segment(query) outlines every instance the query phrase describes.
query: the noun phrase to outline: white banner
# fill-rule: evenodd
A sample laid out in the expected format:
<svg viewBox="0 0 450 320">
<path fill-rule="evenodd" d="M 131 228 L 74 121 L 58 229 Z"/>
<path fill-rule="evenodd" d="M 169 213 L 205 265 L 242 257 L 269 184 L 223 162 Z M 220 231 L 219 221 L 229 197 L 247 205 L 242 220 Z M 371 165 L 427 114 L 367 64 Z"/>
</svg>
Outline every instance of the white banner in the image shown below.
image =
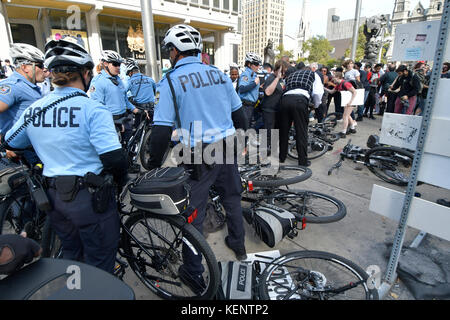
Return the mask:
<svg viewBox="0 0 450 320">
<path fill-rule="evenodd" d="M 352 101 L 352 106 L 355 106 L 364 105 L 364 99 L 365 89 L 356 89 L 356 96 L 353 102 Z M 353 94 L 349 91 L 341 91 L 341 106 L 344 107 L 350 102 L 352 95 Z"/>
</svg>

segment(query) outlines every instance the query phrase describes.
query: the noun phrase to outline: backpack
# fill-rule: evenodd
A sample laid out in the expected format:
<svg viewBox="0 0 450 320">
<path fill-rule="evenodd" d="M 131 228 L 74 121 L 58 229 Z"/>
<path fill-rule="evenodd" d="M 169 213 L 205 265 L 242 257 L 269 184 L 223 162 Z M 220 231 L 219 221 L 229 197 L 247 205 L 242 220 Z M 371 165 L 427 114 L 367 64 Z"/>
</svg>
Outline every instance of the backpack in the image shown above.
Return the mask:
<svg viewBox="0 0 450 320">
<path fill-rule="evenodd" d="M 297 224 L 296 217 L 291 212 L 275 206 L 265 204 L 265 205 L 256 207 L 254 210 L 248 210 L 250 211 L 243 210 L 244 217 L 254 228 L 257 236 L 267 245 L 272 248 L 278 244 L 285 236 L 291 234 Z"/>
<path fill-rule="evenodd" d="M 350 82 L 355 89 L 364 89 L 364 84 L 363 86 L 362 82 L 355 80 L 351 80 L 347 82 Z"/>
</svg>

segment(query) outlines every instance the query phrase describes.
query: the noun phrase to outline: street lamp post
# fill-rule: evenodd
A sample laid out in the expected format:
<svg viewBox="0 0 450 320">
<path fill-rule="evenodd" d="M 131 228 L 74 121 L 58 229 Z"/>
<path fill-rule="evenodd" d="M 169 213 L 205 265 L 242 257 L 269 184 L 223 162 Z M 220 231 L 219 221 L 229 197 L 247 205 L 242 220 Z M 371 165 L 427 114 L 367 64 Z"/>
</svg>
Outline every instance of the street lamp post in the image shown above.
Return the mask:
<svg viewBox="0 0 450 320">
<path fill-rule="evenodd" d="M 155 81 L 159 81 L 159 73 L 157 69 L 155 41 L 154 26 L 152 10 L 151 1 L 147 0 L 141 0 L 141 9 L 142 15 L 143 29 L 145 44 L 145 48 L 147 64 L 147 72 L 150 71 L 150 75 Z"/>
<path fill-rule="evenodd" d="M 358 42 L 359 26 L 360 20 L 361 8 L 362 0 L 357 0 L 355 15 L 355 20 L 353 28 L 353 37 L 351 54 L 351 58 L 354 62 L 356 56 L 357 40 Z"/>
</svg>

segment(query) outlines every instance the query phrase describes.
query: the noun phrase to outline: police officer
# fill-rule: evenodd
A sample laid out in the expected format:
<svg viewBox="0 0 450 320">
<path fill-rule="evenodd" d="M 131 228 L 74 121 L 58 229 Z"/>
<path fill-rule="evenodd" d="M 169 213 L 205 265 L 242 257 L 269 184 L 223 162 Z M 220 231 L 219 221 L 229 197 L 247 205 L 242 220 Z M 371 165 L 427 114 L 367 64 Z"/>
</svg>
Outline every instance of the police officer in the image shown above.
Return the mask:
<svg viewBox="0 0 450 320">
<path fill-rule="evenodd" d="M 173 69 L 160 82 L 157 89 L 159 93 L 159 101 L 155 108 L 154 123 L 151 134 L 150 143 L 150 167 L 159 167 L 169 143 L 174 124 L 179 128 L 174 103 L 178 106 L 180 123 L 182 131 L 181 142 L 185 145 L 201 145 L 205 147 L 213 143 L 219 144 L 224 142 L 224 138 L 235 133 L 235 128 L 245 128 L 246 120 L 245 115 L 241 107 L 241 102 L 233 87 L 230 78 L 213 66 L 203 64 L 197 57 L 202 48 L 202 39 L 200 33 L 195 29 L 187 25 L 176 25 L 167 32 L 164 39 L 164 48 L 168 50 Z M 209 190 L 213 184 L 221 196 L 227 215 L 228 235 L 225 239 L 226 245 L 233 250 L 239 260 L 246 259 L 244 240 L 245 234 L 244 230 L 241 203 L 241 195 L 242 187 L 236 161 L 229 161 L 233 164 L 217 164 L 208 167 L 205 163 L 195 165 L 195 175 L 189 181 L 191 188 L 191 204 L 198 209 L 198 216 L 192 224 L 202 233 Z M 179 274 L 183 282 L 192 288 L 196 292 L 201 290 L 203 282 L 201 258 L 186 250 L 184 258 L 184 263 L 179 270 Z M 195 121 L 201 121 L 201 129 L 196 130 Z M 172 97 L 169 81 L 171 81 L 175 93 Z M 205 134 L 214 130 L 215 134 Z"/>
<path fill-rule="evenodd" d="M 255 106 L 258 101 L 259 95 L 260 79 L 258 75 L 259 66 L 261 65 L 262 61 L 260 57 L 256 54 L 250 52 L 246 54 L 245 61 L 245 69 L 240 76 L 239 87 L 238 93 L 243 105 L 248 121 L 248 125 L 249 127 L 252 119 Z"/>
<path fill-rule="evenodd" d="M 11 45 L 10 53 L 16 68 L 10 77 L 0 82 L 0 134 L 3 135 L 8 131 L 19 118 L 25 109 L 37 100 L 41 98 L 41 91 L 38 83 L 45 81 L 44 66 L 44 54 L 37 48 L 27 44 L 17 43 Z M 27 152 L 23 155 L 31 165 L 38 161 L 37 157 L 32 152 Z M 10 158 L 16 157 L 16 154 L 12 151 L 7 150 L 7 157 Z"/>
<path fill-rule="evenodd" d="M 118 245 L 120 224 L 118 211 L 114 196 L 115 191 L 112 183 L 106 183 L 111 174 L 117 184 L 124 185 L 127 172 L 127 161 L 118 139 L 110 112 L 107 107 L 91 99 L 86 95 L 92 76 L 93 61 L 87 51 L 73 40 L 67 38 L 59 41 L 52 40 L 46 44 L 45 63 L 52 72 L 53 82 L 57 87 L 50 94 L 31 105 L 8 132 L 5 137 L 10 148 L 22 149 L 32 145 L 43 162 L 44 168 L 43 174 L 48 188 L 47 192 L 52 209 L 48 213 L 52 226 L 62 242 L 64 259 L 82 261 L 109 272 L 113 272 Z M 28 126 L 23 125 L 28 120 Z M 45 112 L 39 113 L 45 108 Z"/>
<path fill-rule="evenodd" d="M 132 104 L 139 107 L 144 108 L 149 107 L 153 105 L 155 101 L 156 83 L 152 78 L 142 74 L 140 72 L 138 64 L 132 60 L 128 60 L 126 66 L 126 75 L 129 77 L 128 82 L 128 87 L 129 99 Z"/>
<path fill-rule="evenodd" d="M 113 116 L 114 120 L 125 118 L 128 116 L 127 111 L 132 111 L 135 115 L 139 110 L 128 101 L 127 90 L 119 76 L 120 72 L 120 67 L 123 60 L 117 52 L 110 50 L 103 50 L 101 58 L 103 69 L 92 81 L 89 91 L 90 97 L 108 107 Z M 123 122 L 125 129 L 122 135 L 122 141 L 127 142 L 132 134 L 132 127 L 130 121 Z"/>
</svg>

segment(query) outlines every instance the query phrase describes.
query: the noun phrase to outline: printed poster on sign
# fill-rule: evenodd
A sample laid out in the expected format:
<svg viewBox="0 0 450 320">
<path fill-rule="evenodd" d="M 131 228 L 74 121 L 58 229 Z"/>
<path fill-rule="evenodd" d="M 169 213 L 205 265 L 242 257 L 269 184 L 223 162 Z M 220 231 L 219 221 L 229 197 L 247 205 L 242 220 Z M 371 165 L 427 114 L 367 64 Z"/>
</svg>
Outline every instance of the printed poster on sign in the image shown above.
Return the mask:
<svg viewBox="0 0 450 320">
<path fill-rule="evenodd" d="M 286 293 L 294 288 L 294 283 L 288 271 L 285 267 L 277 267 L 275 271 L 271 276 L 272 281 L 268 284 L 268 292 L 270 300 L 279 300 L 285 297 Z M 268 251 L 256 253 L 248 254 L 246 261 L 254 262 L 258 261 L 261 266 L 261 275 L 269 264 L 281 256 L 279 250 L 274 250 L 272 251 Z M 289 299 L 301 299 L 300 295 L 294 294 Z"/>
<path fill-rule="evenodd" d="M 380 137 L 380 141 L 381 143 L 411 150 L 415 150 L 417 145 L 419 135 L 422 122 L 422 117 L 420 116 L 407 115 L 391 113 L 384 113 Z"/>
<path fill-rule="evenodd" d="M 440 25 L 440 20 L 433 21 L 427 21 L 403 24 L 401 24 L 396 27 L 395 36 L 393 46 L 392 61 L 413 61 L 424 60 L 429 61 L 434 60 L 438 38 Z"/>
<path fill-rule="evenodd" d="M 57 40 L 64 39 L 68 37 L 74 39 L 72 40 L 76 40 L 76 43 L 82 46 L 89 52 L 89 49 L 87 32 L 83 31 L 75 30 L 53 29 L 51 29 L 52 37 L 52 39 Z"/>
</svg>

